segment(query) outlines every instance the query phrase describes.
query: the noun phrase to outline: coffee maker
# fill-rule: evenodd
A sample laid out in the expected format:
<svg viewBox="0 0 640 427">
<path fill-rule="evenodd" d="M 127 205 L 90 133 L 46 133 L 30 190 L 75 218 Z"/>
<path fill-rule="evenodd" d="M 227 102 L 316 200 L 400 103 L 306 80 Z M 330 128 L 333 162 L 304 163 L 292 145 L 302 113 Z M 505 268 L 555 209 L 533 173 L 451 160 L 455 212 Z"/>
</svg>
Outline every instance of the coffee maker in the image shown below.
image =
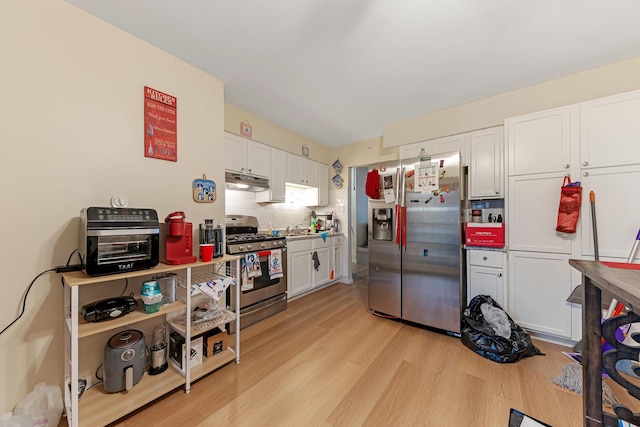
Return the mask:
<svg viewBox="0 0 640 427">
<path fill-rule="evenodd" d="M 196 257 L 192 255 L 193 249 L 193 238 L 192 240 L 193 231 L 192 222 L 187 222 L 184 212 L 172 212 L 165 218 L 165 222 L 160 224 L 160 258 L 161 262 L 172 265 L 192 263 L 196 261 Z"/>
<path fill-rule="evenodd" d="M 219 257 L 224 255 L 224 250 L 223 231 L 221 225 L 214 226 L 214 219 L 205 219 L 203 224 L 199 224 L 199 244 L 213 244 L 214 246 L 213 257 Z"/>
</svg>

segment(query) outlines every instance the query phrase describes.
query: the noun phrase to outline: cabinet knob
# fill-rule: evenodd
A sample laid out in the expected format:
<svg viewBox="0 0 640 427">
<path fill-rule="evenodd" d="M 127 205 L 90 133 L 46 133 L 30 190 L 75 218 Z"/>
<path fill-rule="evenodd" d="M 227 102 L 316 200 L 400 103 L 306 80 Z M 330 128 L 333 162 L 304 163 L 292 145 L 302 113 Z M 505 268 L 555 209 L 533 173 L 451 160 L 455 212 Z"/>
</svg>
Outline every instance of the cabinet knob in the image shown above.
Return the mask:
<svg viewBox="0 0 640 427">
<path fill-rule="evenodd" d="M 589 172 L 584 172 L 583 175 L 584 177 L 588 177 L 589 176 Z"/>
<path fill-rule="evenodd" d="M 487 261 L 487 257 L 485 255 L 483 258 L 483 261 Z"/>
<path fill-rule="evenodd" d="M 498 277 L 502 278 L 501 277 L 504 275 L 502 273 L 498 273 Z"/>
<path fill-rule="evenodd" d="M 497 189 L 495 192 L 496 195 L 499 195 L 500 193 Z"/>
<path fill-rule="evenodd" d="M 570 168 L 570 164 L 565 164 L 564 167 L 565 169 L 569 169 Z"/>
<path fill-rule="evenodd" d="M 585 167 L 589 165 L 589 162 L 588 161 L 584 161 L 583 163 L 583 167 L 584 165 Z"/>
</svg>

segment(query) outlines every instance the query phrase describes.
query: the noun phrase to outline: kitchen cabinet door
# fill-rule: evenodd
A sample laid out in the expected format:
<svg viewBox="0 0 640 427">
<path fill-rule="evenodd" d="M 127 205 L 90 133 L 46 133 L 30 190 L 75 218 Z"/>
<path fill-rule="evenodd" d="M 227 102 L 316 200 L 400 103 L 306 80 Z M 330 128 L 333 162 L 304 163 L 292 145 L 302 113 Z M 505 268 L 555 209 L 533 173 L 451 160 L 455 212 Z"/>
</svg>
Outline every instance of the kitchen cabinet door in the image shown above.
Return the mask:
<svg viewBox="0 0 640 427">
<path fill-rule="evenodd" d="M 426 152 L 432 155 L 436 155 L 449 152 L 458 151 L 460 152 L 461 160 L 463 166 L 468 166 L 468 157 L 470 142 L 470 132 L 436 139 L 431 141 L 431 152 Z"/>
<path fill-rule="evenodd" d="M 509 274 L 509 292 L 510 298 L 509 311 L 515 322 L 527 330 L 535 331 L 570 339 L 572 335 L 572 305 L 566 301 L 572 290 L 572 268 L 568 262 L 570 255 L 535 253 L 529 252 L 509 251 L 508 258 Z"/>
<path fill-rule="evenodd" d="M 225 169 L 243 173 L 248 173 L 269 178 L 271 170 L 271 148 L 265 145 L 226 132 L 224 136 L 225 148 Z"/>
<path fill-rule="evenodd" d="M 288 168 L 286 181 L 291 183 L 300 185 L 304 184 L 302 176 L 302 157 L 291 154 L 287 154 L 287 158 Z"/>
<path fill-rule="evenodd" d="M 286 185 L 287 163 L 287 154 L 283 151 L 275 149 L 271 149 L 271 166 L 269 186 L 270 186 L 269 191 L 264 191 L 256 192 L 256 202 L 285 202 L 286 196 Z"/>
<path fill-rule="evenodd" d="M 399 147 L 399 159 L 406 159 L 416 157 L 418 157 L 422 149 L 424 149 L 426 153 L 430 154 L 433 150 L 433 146 L 432 141 L 421 141 L 416 143 L 408 144 Z"/>
<path fill-rule="evenodd" d="M 632 248 L 640 226 L 640 219 L 637 214 L 640 210 L 640 198 L 636 196 L 640 182 L 640 165 L 584 170 L 581 179 L 583 190 L 583 201 L 580 214 L 579 227 L 581 234 L 581 255 L 590 259 L 594 259 L 591 207 L 589 200 L 589 192 L 594 190 L 599 254 L 601 258 L 605 257 L 618 258 L 622 262 L 626 262 Z M 640 262 L 640 250 L 633 259 L 635 263 Z"/>
<path fill-rule="evenodd" d="M 507 223 L 508 233 L 509 249 L 515 250 L 569 254 L 575 235 L 561 235 L 556 232 L 557 216 L 561 188 L 565 173 L 550 173 L 545 174 L 513 176 L 509 178 Z"/>
<path fill-rule="evenodd" d="M 333 268 L 330 260 L 332 259 L 331 254 L 331 246 L 316 249 L 312 250 L 317 254 L 317 258 L 319 262 L 317 270 L 315 266 L 315 260 L 312 259 L 311 263 L 312 269 L 312 286 L 313 288 L 321 286 L 330 282 L 331 280 L 330 273 Z"/>
<path fill-rule="evenodd" d="M 503 126 L 500 126 L 470 133 L 470 152 L 469 179 L 470 199 L 483 199 L 500 198 L 504 197 L 503 187 L 504 177 L 504 169 Z"/>
<path fill-rule="evenodd" d="M 288 278 L 289 296 L 292 297 L 312 289 L 312 281 L 311 276 L 312 262 L 310 250 L 302 250 L 304 251 L 293 252 L 289 251 L 288 268 Z"/>
<path fill-rule="evenodd" d="M 270 178 L 271 174 L 271 148 L 263 144 L 258 143 L 254 141 L 248 141 L 247 146 L 247 171 L 252 174 Z"/>
<path fill-rule="evenodd" d="M 247 140 L 232 134 L 225 133 L 224 138 L 224 144 L 225 150 L 224 154 L 225 164 L 225 169 L 237 172 L 246 172 L 247 142 Z"/>
<path fill-rule="evenodd" d="M 476 295 L 489 295 L 500 305 L 506 309 L 504 302 L 503 279 L 502 269 L 481 267 L 477 266 L 469 266 L 468 291 L 467 305 Z"/>
<path fill-rule="evenodd" d="M 336 236 L 334 243 L 334 278 L 337 279 L 341 278 L 344 274 L 343 261 L 344 250 L 343 247 L 343 240 L 342 236 Z"/>
<path fill-rule="evenodd" d="M 580 114 L 581 168 L 591 168 L 640 164 L 640 90 L 586 102 L 580 104 Z"/>
<path fill-rule="evenodd" d="M 317 206 L 328 206 L 329 202 L 329 169 L 328 165 L 322 164 L 318 164 L 318 168 L 317 172 L 318 180 L 317 184 L 318 190 L 318 197 Z"/>
<path fill-rule="evenodd" d="M 569 171 L 571 167 L 572 116 L 575 116 L 574 108 L 569 106 L 506 119 L 505 126 L 507 141 L 508 165 L 508 176 L 528 174 Z"/>
<path fill-rule="evenodd" d="M 318 188 L 319 184 L 319 163 L 308 159 L 303 158 L 302 167 L 302 171 L 301 175 L 305 185 Z"/>
</svg>

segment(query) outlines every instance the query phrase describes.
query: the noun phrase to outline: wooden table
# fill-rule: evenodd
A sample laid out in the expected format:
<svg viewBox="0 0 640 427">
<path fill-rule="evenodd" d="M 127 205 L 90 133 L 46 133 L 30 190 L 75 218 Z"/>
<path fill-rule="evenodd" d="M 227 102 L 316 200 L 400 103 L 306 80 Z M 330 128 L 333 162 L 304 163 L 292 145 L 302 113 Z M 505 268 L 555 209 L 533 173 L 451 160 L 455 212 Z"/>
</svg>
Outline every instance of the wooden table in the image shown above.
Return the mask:
<svg viewBox="0 0 640 427">
<path fill-rule="evenodd" d="M 624 359 L 639 360 L 640 348 L 628 347 L 615 339 L 615 332 L 620 326 L 640 321 L 640 317 L 634 313 L 640 313 L 640 270 L 611 268 L 599 262 L 571 259 L 568 263 L 583 274 L 584 295 L 582 316 L 583 320 L 583 402 L 584 426 L 593 427 L 618 427 L 618 418 L 640 426 L 640 414 L 633 414 L 631 410 L 622 405 L 615 405 L 613 414 L 602 410 L 602 372 L 603 366 L 612 379 L 621 385 L 636 399 L 640 399 L 640 388 L 626 380 L 615 368 L 616 361 Z M 601 291 L 606 291 L 612 295 L 629 310 L 626 314 L 609 319 L 601 325 Z M 602 354 L 601 341 L 602 337 L 615 348 Z"/>
</svg>

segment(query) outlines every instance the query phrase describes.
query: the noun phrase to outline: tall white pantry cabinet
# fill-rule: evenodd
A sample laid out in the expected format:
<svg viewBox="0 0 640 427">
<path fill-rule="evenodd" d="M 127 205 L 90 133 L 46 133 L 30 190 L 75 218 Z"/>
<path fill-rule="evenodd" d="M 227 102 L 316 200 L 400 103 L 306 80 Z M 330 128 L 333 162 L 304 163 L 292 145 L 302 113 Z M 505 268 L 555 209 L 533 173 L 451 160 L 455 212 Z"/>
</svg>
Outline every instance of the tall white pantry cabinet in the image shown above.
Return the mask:
<svg viewBox="0 0 640 427">
<path fill-rule="evenodd" d="M 581 306 L 566 302 L 566 298 L 581 281 L 580 275 L 567 263 L 570 258 L 594 260 L 592 223 L 589 193 L 594 190 L 595 198 L 599 256 L 601 260 L 626 262 L 640 225 L 640 199 L 636 195 L 640 182 L 640 90 L 507 119 L 505 123 L 508 180 L 507 207 L 509 310 L 515 321 L 530 330 L 553 339 L 579 340 L 581 336 Z M 565 176 L 582 184 L 582 204 L 576 234 L 560 234 L 555 231 L 560 192 Z"/>
</svg>

